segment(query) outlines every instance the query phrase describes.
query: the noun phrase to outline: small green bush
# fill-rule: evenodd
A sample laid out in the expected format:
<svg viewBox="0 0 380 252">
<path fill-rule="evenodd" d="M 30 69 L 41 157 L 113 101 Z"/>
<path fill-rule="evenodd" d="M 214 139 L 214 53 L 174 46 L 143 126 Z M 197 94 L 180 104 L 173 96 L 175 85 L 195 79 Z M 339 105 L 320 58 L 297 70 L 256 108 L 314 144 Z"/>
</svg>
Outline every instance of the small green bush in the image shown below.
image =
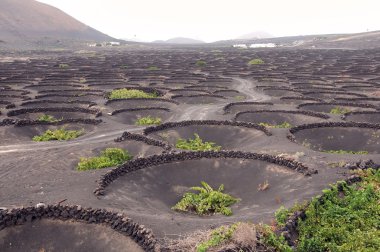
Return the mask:
<svg viewBox="0 0 380 252">
<path fill-rule="evenodd" d="M 108 96 L 109 99 L 118 99 L 137 98 L 155 98 L 159 96 L 155 93 L 147 93 L 143 91 L 134 89 L 129 89 L 123 88 L 125 89 L 117 89 L 112 91 Z"/>
<path fill-rule="evenodd" d="M 107 148 L 102 152 L 100 156 L 96 157 L 88 158 L 81 158 L 80 161 L 77 166 L 77 170 L 83 171 L 85 170 L 98 169 L 115 166 L 121 164 L 126 161 L 131 160 L 133 157 L 125 150 L 117 148 Z"/>
<path fill-rule="evenodd" d="M 202 60 L 198 60 L 196 63 L 196 66 L 201 67 L 203 67 L 207 65 L 207 63 L 206 62 Z"/>
<path fill-rule="evenodd" d="M 277 236 L 279 235 L 276 235 L 271 227 L 267 225 L 257 225 L 256 227 L 262 236 L 260 240 L 266 247 L 272 248 L 273 249 L 268 249 L 268 251 L 287 252 L 293 252 L 293 250 L 287 243 L 283 235 Z"/>
<path fill-rule="evenodd" d="M 198 191 L 198 194 L 189 192 L 184 194 L 183 198 L 172 208 L 174 210 L 188 212 L 194 212 L 199 215 L 202 215 L 218 213 L 228 216 L 232 215 L 232 211 L 229 206 L 241 200 L 231 196 L 227 194 L 223 193 L 224 189 L 223 183 L 218 189 L 219 190 L 214 190 L 210 185 L 202 181 L 202 187 L 191 187 L 191 190 Z"/>
<path fill-rule="evenodd" d="M 275 125 L 274 125 L 267 123 L 260 123 L 258 124 L 265 127 L 274 128 L 292 128 L 292 125 L 291 124 L 287 122 L 283 122 L 283 123 Z"/>
<path fill-rule="evenodd" d="M 262 60 L 263 59 L 258 58 L 254 59 L 253 59 L 248 62 L 248 65 L 258 65 L 266 63 Z"/>
<path fill-rule="evenodd" d="M 307 202 L 302 203 L 304 204 L 300 204 L 296 203 L 295 205 L 288 209 L 283 206 L 282 206 L 275 212 L 275 216 L 276 220 L 278 226 L 283 227 L 284 227 L 288 218 L 296 212 L 305 209 L 307 206 Z"/>
<path fill-rule="evenodd" d="M 62 69 L 65 69 L 69 67 L 69 65 L 67 64 L 59 64 L 59 66 L 58 67 Z"/>
<path fill-rule="evenodd" d="M 65 141 L 69 140 L 74 139 L 82 135 L 84 131 L 82 130 L 79 131 L 75 130 L 67 130 L 63 127 L 55 130 L 49 130 L 45 131 L 42 135 L 36 136 L 35 136 L 31 139 L 38 142 L 43 141 L 53 141 L 51 140 Z"/>
<path fill-rule="evenodd" d="M 158 125 L 162 123 L 161 118 L 157 117 L 153 117 L 149 115 L 149 116 L 146 117 L 142 117 L 138 119 L 135 123 L 135 125 L 141 126 L 146 125 Z"/>
<path fill-rule="evenodd" d="M 369 154 L 368 151 L 356 151 L 340 150 L 330 150 L 326 151 L 322 151 L 325 153 L 336 154 L 350 154 L 365 155 Z"/>
<path fill-rule="evenodd" d="M 39 116 L 37 120 L 41 122 L 58 122 L 63 120 L 63 118 L 59 119 L 57 119 L 53 116 L 45 114 L 44 114 L 40 116 Z"/>
<path fill-rule="evenodd" d="M 146 69 L 150 71 L 156 71 L 161 69 L 155 66 L 151 66 Z"/>
<path fill-rule="evenodd" d="M 350 112 L 352 112 L 347 108 L 342 107 L 336 106 L 338 107 L 333 107 L 335 108 L 331 109 L 329 113 L 334 114 L 344 114 Z"/>
<path fill-rule="evenodd" d="M 199 136 L 199 135 L 195 133 L 195 135 L 194 133 L 195 139 L 191 139 L 191 138 L 187 140 L 185 139 L 178 139 L 176 144 L 176 148 L 180 149 L 196 151 L 211 151 L 211 150 L 215 151 L 219 151 L 221 148 L 221 146 L 217 146 L 215 143 L 211 142 L 203 142 L 203 141 Z"/>
<path fill-rule="evenodd" d="M 245 96 L 239 95 L 237 96 L 235 96 L 234 99 L 241 101 L 241 100 L 245 100 L 247 98 Z"/>
<path fill-rule="evenodd" d="M 240 223 L 235 223 L 228 227 L 224 226 L 223 226 L 216 229 L 212 231 L 210 239 L 207 240 L 203 242 L 197 246 L 197 252 L 206 252 L 209 248 L 218 246 L 231 239 L 233 234 L 237 228 L 239 224 Z"/>
</svg>

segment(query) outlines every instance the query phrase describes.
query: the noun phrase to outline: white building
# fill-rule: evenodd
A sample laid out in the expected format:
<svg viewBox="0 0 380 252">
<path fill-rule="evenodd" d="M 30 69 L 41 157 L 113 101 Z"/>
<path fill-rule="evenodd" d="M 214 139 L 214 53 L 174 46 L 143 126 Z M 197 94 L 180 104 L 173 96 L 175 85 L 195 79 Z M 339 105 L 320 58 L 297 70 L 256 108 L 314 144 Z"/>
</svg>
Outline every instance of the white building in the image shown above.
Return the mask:
<svg viewBox="0 0 380 252">
<path fill-rule="evenodd" d="M 256 44 L 252 44 L 248 47 L 251 48 L 271 48 L 276 47 L 276 44 L 272 43 L 260 43 Z"/>
<path fill-rule="evenodd" d="M 249 47 L 245 44 L 236 44 L 232 46 L 235 48 L 242 48 L 246 49 Z"/>
</svg>

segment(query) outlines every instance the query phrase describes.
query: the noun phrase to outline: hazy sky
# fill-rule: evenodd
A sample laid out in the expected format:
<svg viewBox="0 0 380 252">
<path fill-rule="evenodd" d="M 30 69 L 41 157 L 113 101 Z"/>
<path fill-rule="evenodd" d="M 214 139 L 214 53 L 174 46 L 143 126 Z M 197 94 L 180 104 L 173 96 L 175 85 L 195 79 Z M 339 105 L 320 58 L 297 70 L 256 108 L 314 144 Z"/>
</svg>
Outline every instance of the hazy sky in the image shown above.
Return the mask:
<svg viewBox="0 0 380 252">
<path fill-rule="evenodd" d="M 380 0 L 264 0 L 260 1 L 254 0 L 235 0 L 231 1 L 215 0 L 39 0 L 57 7 L 74 17 L 90 26 L 116 38 L 136 38 L 147 41 L 177 37 L 189 37 L 209 42 L 218 40 L 234 38 L 256 31 L 265 31 L 276 36 L 315 34 L 363 32 L 367 31 L 380 30 Z"/>
</svg>

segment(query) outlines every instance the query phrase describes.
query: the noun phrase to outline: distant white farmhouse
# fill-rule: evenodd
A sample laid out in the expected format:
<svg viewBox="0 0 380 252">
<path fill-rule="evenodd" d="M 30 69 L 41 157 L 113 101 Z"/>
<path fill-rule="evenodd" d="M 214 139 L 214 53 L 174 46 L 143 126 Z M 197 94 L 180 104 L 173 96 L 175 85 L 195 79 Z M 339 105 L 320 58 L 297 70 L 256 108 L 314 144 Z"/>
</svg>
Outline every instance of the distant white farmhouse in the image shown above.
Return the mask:
<svg viewBox="0 0 380 252">
<path fill-rule="evenodd" d="M 249 47 L 245 44 L 236 44 L 232 46 L 235 48 L 242 48 L 246 49 Z"/>
<path fill-rule="evenodd" d="M 232 46 L 235 48 L 245 48 L 243 49 L 252 48 L 272 48 L 276 47 L 276 44 L 272 43 L 259 43 L 255 44 L 250 44 L 249 46 L 246 44 L 236 44 Z"/>
<path fill-rule="evenodd" d="M 112 46 L 120 46 L 120 42 L 110 42 L 108 43 Z"/>
<path fill-rule="evenodd" d="M 272 43 L 260 43 L 256 44 L 252 44 L 248 47 L 251 48 L 272 48 L 276 47 L 276 44 Z"/>
</svg>

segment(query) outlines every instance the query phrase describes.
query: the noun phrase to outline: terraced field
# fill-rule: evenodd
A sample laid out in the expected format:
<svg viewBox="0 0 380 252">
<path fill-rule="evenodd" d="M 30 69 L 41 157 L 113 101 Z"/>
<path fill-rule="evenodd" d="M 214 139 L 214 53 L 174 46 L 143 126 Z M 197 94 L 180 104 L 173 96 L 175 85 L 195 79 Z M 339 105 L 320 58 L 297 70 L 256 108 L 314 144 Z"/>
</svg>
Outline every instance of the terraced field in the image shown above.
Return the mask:
<svg viewBox="0 0 380 252">
<path fill-rule="evenodd" d="M 337 181 L 347 179 L 350 175 L 347 165 L 362 160 L 371 160 L 380 164 L 380 50 L 250 50 L 198 48 L 197 49 L 116 50 L 87 52 L 26 52 L 21 56 L 4 54 L 9 60 L 0 62 L 0 208 L 0 251 L 90 251 L 168 251 L 171 242 L 191 233 L 237 222 L 273 223 L 275 211 L 282 206 L 288 207 L 321 194 L 322 190 Z M 218 214 L 203 216 L 175 211 L 172 208 L 192 186 L 198 185 L 203 180 L 215 188 L 223 183 L 226 192 L 239 198 L 239 202 L 231 206 L 233 214 L 229 216 Z M 133 159 L 109 168 L 80 171 L 76 167 L 81 159 L 98 156 L 107 148 L 122 148 L 132 155 Z M 204 142 L 211 142 L 220 147 L 217 151 L 191 151 L 178 148 L 178 139 L 192 139 L 197 134 Z M 76 136 L 67 140 L 36 141 L 36 137 L 56 130 L 78 132 Z M 265 63 L 251 65 L 247 62 L 258 58 Z M 118 96 L 122 91 L 130 95 L 123 98 Z M 196 64 L 201 59 L 205 64 Z"/>
</svg>

